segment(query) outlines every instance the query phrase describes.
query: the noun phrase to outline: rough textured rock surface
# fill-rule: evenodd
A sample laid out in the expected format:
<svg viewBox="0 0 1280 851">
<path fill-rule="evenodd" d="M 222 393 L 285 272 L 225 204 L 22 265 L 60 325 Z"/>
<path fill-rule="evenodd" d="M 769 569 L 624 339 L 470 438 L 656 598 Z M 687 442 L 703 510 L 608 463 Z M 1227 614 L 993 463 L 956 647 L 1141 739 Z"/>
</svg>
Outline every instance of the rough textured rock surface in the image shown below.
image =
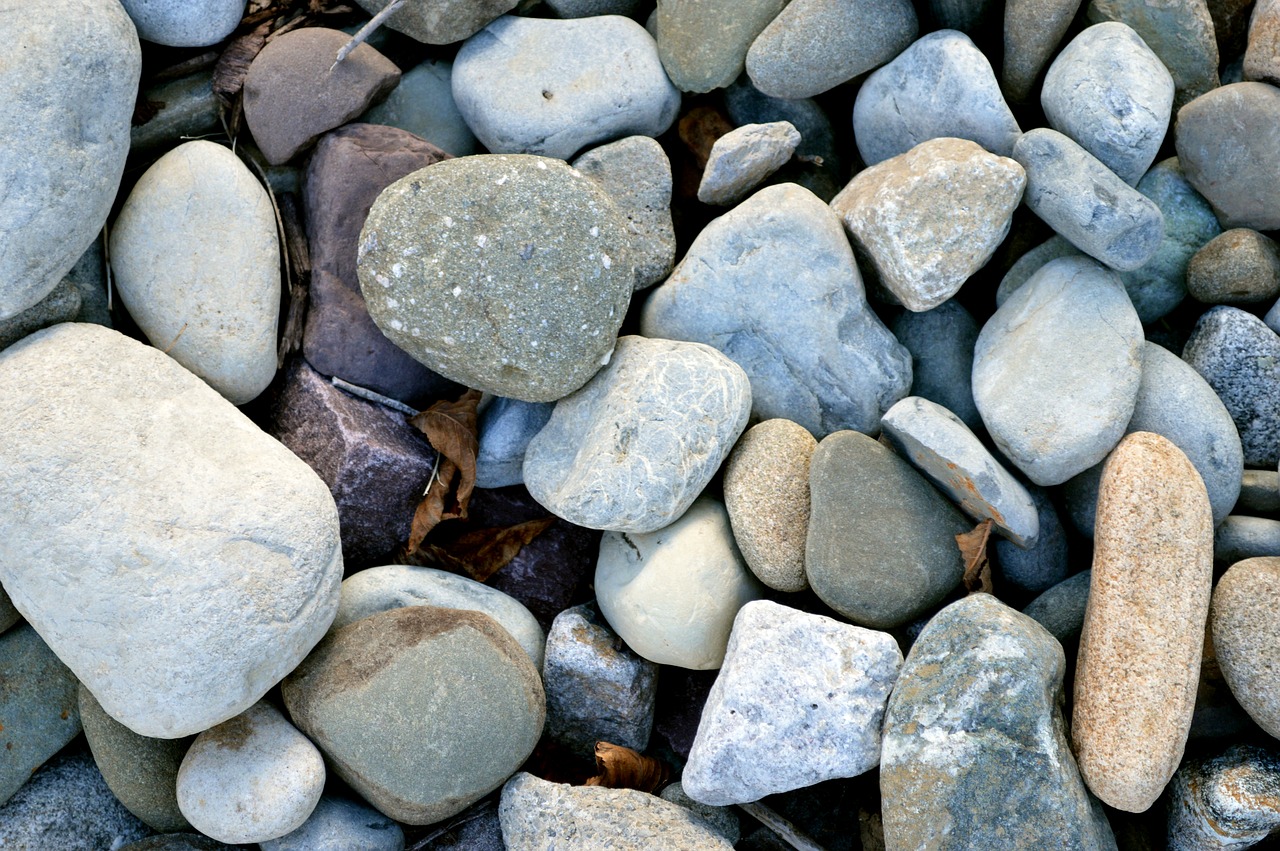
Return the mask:
<svg viewBox="0 0 1280 851">
<path fill-rule="evenodd" d="M 931 310 L 922 312 L 904 311 L 891 325 L 891 331 L 912 356 L 912 380 L 910 395 L 923 397 L 948 409 L 972 429 L 981 428 L 981 420 L 973 400 L 972 377 L 973 354 L 979 331 L 977 324 L 970 313 L 955 300 L 950 300 Z"/>
<path fill-rule="evenodd" d="M 0 740 L 3 744 L 4 759 L 0 764 L 0 804 L 10 799 L 30 778 L 33 772 L 77 736 L 81 728 L 76 696 L 78 684 L 74 676 L 30 626 L 24 624 L 0 634 L 0 681 L 4 686 L 0 693 Z"/>
<path fill-rule="evenodd" d="M 1222 576 L 1213 592 L 1211 625 L 1216 656 L 1232 694 L 1253 720 L 1274 738 L 1280 731 L 1280 672 L 1276 671 L 1274 662 L 1280 635 L 1280 557 L 1246 559 L 1236 563 Z"/>
<path fill-rule="evenodd" d="M 392 14 L 388 21 L 389 27 L 427 44 L 450 44 L 468 38 L 487 24 L 515 7 L 519 0 L 409 0 L 406 5 Z M 360 6 L 373 15 L 390 5 L 393 0 L 357 0 Z"/>
<path fill-rule="evenodd" d="M 198 47 L 214 45 L 230 35 L 240 22 L 246 8 L 246 0 L 120 0 L 122 5 L 137 27 L 138 37 L 154 43 L 177 47 Z"/>
<path fill-rule="evenodd" d="M 1273 0 L 1258 0 L 1250 17 L 1247 46 L 1243 61 L 1242 73 L 1245 80 L 1263 82 L 1280 86 L 1280 4 Z"/>
<path fill-rule="evenodd" d="M 1234 745 L 1218 756 L 1189 760 L 1176 773 L 1170 785 L 1167 830 L 1169 851 L 1215 851 L 1219 849 L 1248 848 L 1263 840 L 1280 825 L 1280 755 L 1260 747 L 1249 745 Z"/>
<path fill-rule="evenodd" d="M 1173 442 L 1152 433 L 1140 432 L 1126 436 L 1106 464 L 1099 493 L 1091 585 L 1076 671 L 1072 739 L 1082 775 L 1091 790 L 1108 805 L 1130 812 L 1144 812 L 1155 802 L 1181 761 L 1194 707 L 1212 580 L 1212 517 L 1207 493 L 1197 471 Z"/>
<path fill-rule="evenodd" d="M 1248 304 L 1270 301 L 1280 295 L 1280 248 L 1275 241 L 1251 229 L 1237 228 L 1226 231 L 1203 245 L 1190 260 L 1186 272 L 1186 286 L 1193 298 L 1208 304 Z"/>
<path fill-rule="evenodd" d="M 663 65 L 675 85 L 683 91 L 701 93 L 728 86 L 741 75 L 749 48 L 760 33 L 787 5 L 787 0 L 665 0 L 657 6 L 655 39 Z"/>
<path fill-rule="evenodd" d="M 1087 8 L 1089 21 L 1118 21 L 1131 27 L 1167 69 L 1175 84 L 1174 110 L 1218 86 L 1219 49 L 1215 36 L 1215 28 L 1206 0 L 1178 0 L 1174 2 L 1150 4 L 1137 0 L 1092 0 Z"/>
<path fill-rule="evenodd" d="M 716 140 L 713 145 L 697 191 L 698 200 L 707 204 L 726 206 L 735 204 L 788 161 L 801 140 L 800 134 L 790 122 L 781 121 L 764 124 L 749 124 L 738 127 Z"/>
<path fill-rule="evenodd" d="M 325 632 L 336 608 L 342 572 L 336 509 L 325 485 L 307 466 L 200 380 L 160 352 L 96 325 L 67 324 L 39 332 L 0 356 L 0 430 L 9 437 L 0 453 L 0 531 L 6 550 L 0 576 L 15 605 L 114 718 L 142 735 L 174 738 L 203 730 L 244 710 L 297 665 Z"/>
</svg>

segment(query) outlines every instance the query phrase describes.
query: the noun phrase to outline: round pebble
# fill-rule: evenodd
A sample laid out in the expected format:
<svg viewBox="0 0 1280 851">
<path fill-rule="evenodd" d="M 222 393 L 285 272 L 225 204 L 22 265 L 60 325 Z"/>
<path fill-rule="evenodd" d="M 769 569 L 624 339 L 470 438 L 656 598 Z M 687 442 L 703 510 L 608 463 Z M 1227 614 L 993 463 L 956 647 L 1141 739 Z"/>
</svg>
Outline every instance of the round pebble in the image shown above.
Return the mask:
<svg viewBox="0 0 1280 851">
<path fill-rule="evenodd" d="M 1280 667 L 1277 663 L 1277 653 L 1280 646 L 1280 557 L 1247 558 L 1235 563 L 1220 579 L 1213 593 L 1210 622 L 1217 659 L 1233 695 L 1253 720 L 1270 735 L 1280 738 Z"/>
<path fill-rule="evenodd" d="M 232 33 L 239 23 L 247 5 L 246 0 L 121 0 L 121 4 L 134 22 L 140 38 L 159 44 L 176 47 L 202 47 L 216 44 Z"/>
<path fill-rule="evenodd" d="M 1222 233 L 1202 246 L 1190 260 L 1186 275 L 1187 289 L 1195 299 L 1210 304 L 1239 305 L 1270 301 L 1280 296 L 1280 248 L 1276 242 L 1252 229 L 1236 228 Z"/>
</svg>

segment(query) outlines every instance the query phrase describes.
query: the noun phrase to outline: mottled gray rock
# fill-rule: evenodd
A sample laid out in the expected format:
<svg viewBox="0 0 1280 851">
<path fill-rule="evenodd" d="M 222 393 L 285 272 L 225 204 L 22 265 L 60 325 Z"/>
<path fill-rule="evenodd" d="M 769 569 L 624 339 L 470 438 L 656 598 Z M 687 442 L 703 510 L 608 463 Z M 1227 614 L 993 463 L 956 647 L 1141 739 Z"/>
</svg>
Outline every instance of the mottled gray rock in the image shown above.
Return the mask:
<svg viewBox="0 0 1280 851">
<path fill-rule="evenodd" d="M 111 229 L 110 252 L 115 287 L 129 313 L 152 344 L 201 378 L 237 406 L 255 399 L 275 377 L 280 295 L 280 252 L 271 198 L 251 172 L 227 147 L 208 141 L 190 141 L 163 156 L 138 180 Z"/>
<path fill-rule="evenodd" d="M 1091 570 L 1086 570 L 1063 580 L 1042 593 L 1023 609 L 1023 613 L 1037 621 L 1063 645 L 1078 640 L 1083 626 L 1089 593 Z"/>
<path fill-rule="evenodd" d="M 130 141 L 130 152 L 136 154 L 175 147 L 187 139 L 219 133 L 222 129 L 220 117 L 221 103 L 212 88 L 212 68 L 191 75 L 154 84 L 143 90 L 140 96 L 150 105 L 158 105 L 154 113 L 141 124 L 131 128 Z"/>
<path fill-rule="evenodd" d="M 1004 91 L 1013 102 L 1024 103 L 1031 98 L 1040 75 L 1053 56 L 1079 8 L 1081 0 L 1008 0 L 1004 7 L 1004 27 L 1002 81 Z"/>
<path fill-rule="evenodd" d="M 1253 745 L 1233 745 L 1219 756 L 1189 760 L 1176 773 L 1170 785 L 1167 831 L 1169 851 L 1212 851 L 1248 848 L 1262 841 L 1280 825 L 1280 755 Z"/>
<path fill-rule="evenodd" d="M 938 604 L 960 581 L 964 567 L 953 536 L 970 530 L 972 524 L 905 461 L 873 439 L 849 430 L 827 436 L 818 446 L 810 466 L 811 509 L 806 551 L 806 573 L 811 587 L 828 606 L 857 623 L 877 629 L 902 625 Z"/>
<path fill-rule="evenodd" d="M 647 136 L 632 136 L 586 151 L 572 162 L 573 167 L 599 184 L 615 203 L 626 219 L 631 237 L 630 252 L 635 268 L 635 289 L 639 290 L 660 282 L 670 273 L 675 259 L 676 243 L 671 211 L 672 173 L 670 161 L 659 142 Z"/>
<path fill-rule="evenodd" d="M 1280 338 L 1258 318 L 1237 308 L 1218 305 L 1201 316 L 1183 351 L 1183 357 L 1210 385 L 1226 407 L 1237 427 L 1242 444 L 1245 465 L 1274 468 L 1280 458 Z"/>
<path fill-rule="evenodd" d="M 554 783 L 520 771 L 504 786 L 499 809 L 503 839 L 508 851 L 597 851 L 605 846 L 615 851 L 649 851 L 660 848 L 688 851 L 729 851 L 733 847 L 713 827 L 686 808 L 641 791 Z"/>
<path fill-rule="evenodd" d="M 392 342 L 441 375 L 477 389 L 527 401 L 554 401 L 581 387 L 607 361 L 633 289 L 634 275 L 628 251 L 630 239 L 625 219 L 599 186 L 561 161 L 541 157 L 484 155 L 447 160 L 411 173 L 387 187 L 372 206 L 361 233 L 357 267 L 361 289 L 374 322 Z"/>
<path fill-rule="evenodd" d="M 620 338 L 610 361 L 585 387 L 558 402 L 549 422 L 527 446 L 524 470 L 525 485 L 537 501 L 555 514 L 583 527 L 629 532 L 653 532 L 680 517 L 715 474 L 747 424 L 752 396 L 747 374 L 717 350 L 701 344 L 626 336 Z"/>
<path fill-rule="evenodd" d="M 268 436 L 212 389 L 161 352 L 94 324 L 65 324 L 39 332 L 0 354 L 0 431 L 9 437 L 0 453 L 0 503 L 12 509 L 0 514 L 0 540 L 7 542 L 0 577 L 14 604 L 112 716 L 142 735 L 175 738 L 207 728 L 244 710 L 297 665 L 326 630 L 337 606 L 342 570 L 336 511 L 324 482 L 284 446 Z M 75 418 L 52 414 L 75 409 Z"/>
<path fill-rule="evenodd" d="M 1084 254 L 1061 235 L 1055 235 L 1024 254 L 1011 266 L 1002 279 L 995 295 L 995 304 L 999 307 L 1036 272 L 1050 261 L 1063 257 L 1079 256 Z"/>
<path fill-rule="evenodd" d="M 725 206 L 736 204 L 754 188 L 786 163 L 791 157 L 802 138 L 795 127 L 785 120 L 763 124 L 748 124 L 735 129 L 717 139 L 713 145 L 697 191 L 698 200 L 707 204 Z"/>
<path fill-rule="evenodd" d="M 1065 579 L 1069 569 L 1067 539 L 1056 510 L 1046 490 L 1030 484 L 1026 489 L 1030 495 L 1036 510 L 1039 526 L 1039 535 L 1031 547 L 1023 548 L 1006 539 L 997 539 L 992 543 L 995 553 L 994 570 L 998 579 L 1022 591 L 1042 592 Z"/>
<path fill-rule="evenodd" d="M 496 397 L 482 411 L 479 418 L 479 451 L 476 458 L 476 488 L 499 488 L 523 483 L 523 461 L 528 444 L 551 417 L 553 404 L 544 402 L 525 402 L 520 400 Z"/>
<path fill-rule="evenodd" d="M 647 747 L 653 723 L 658 673 L 658 666 L 632 652 L 612 630 L 593 604 L 584 604 L 566 610 L 558 615 L 547 636 L 546 661 L 542 668 L 547 700 L 546 734 L 582 756 L 593 757 L 596 742 L 603 741 L 641 751 Z"/>
<path fill-rule="evenodd" d="M 652 662 L 697 670 L 713 670 L 721 666 L 736 614 L 744 604 L 763 596 L 764 590 L 746 566 L 734 542 L 727 513 L 722 504 L 703 496 L 672 524 L 651 533 L 607 532 L 601 539 L 594 584 L 600 611 L 608 622 L 634 652 Z"/>
<path fill-rule="evenodd" d="M 405 844 L 404 832 L 398 824 L 370 807 L 344 798 L 323 796 L 307 821 L 295 830 L 281 837 L 260 843 L 261 851 L 350 851 L 355 848 L 364 851 L 403 851 Z"/>
<path fill-rule="evenodd" d="M 860 775 L 879 764 L 881 725 L 885 706 L 903 660 L 894 637 L 765 601 L 746 604 L 736 616 L 723 668 L 709 694 L 682 778 L 683 789 L 695 800 L 712 805 L 748 803 L 772 794 L 803 788 L 830 779 Z"/>
<path fill-rule="evenodd" d="M 429 824 L 454 815 L 503 783 L 529 756 L 542 733 L 546 702 L 538 672 L 520 645 L 492 619 L 481 613 L 414 605 L 369 616 L 330 634 L 282 684 L 283 699 L 295 723 L 325 754 L 334 773 L 387 816 L 409 824 Z M 485 721 L 475 723 L 478 711 Z"/>
<path fill-rule="evenodd" d="M 955 300 L 949 300 L 935 308 L 922 312 L 904 311 L 891 325 L 892 333 L 912 355 L 912 380 L 910 395 L 922 397 L 949 409 L 971 429 L 981 428 L 981 420 L 973 400 L 971 385 L 973 353 L 979 331 L 978 326 L 968 311 Z"/>
<path fill-rule="evenodd" d="M 1265 82 L 1274 85 L 1280 85 L 1280 4 L 1273 0 L 1258 0 L 1250 17 L 1246 52 L 1243 58 L 1242 72 L 1244 80 Z"/>
<path fill-rule="evenodd" d="M 741 837 L 741 827 L 739 818 L 732 807 L 716 807 L 696 802 L 685 793 L 682 784 L 678 781 L 665 786 L 660 793 L 661 798 L 686 808 L 702 819 L 732 844 L 736 844 Z"/>
<path fill-rule="evenodd" d="M 374 105 L 361 116 L 359 121 L 372 124 L 393 126 L 413 134 L 455 156 L 467 156 L 476 152 L 477 139 L 465 122 L 453 98 L 452 89 L 452 62 L 440 60 L 426 60 L 403 74 L 399 83 L 382 102 Z"/>
<path fill-rule="evenodd" d="M 1174 110 L 1218 86 L 1219 52 L 1214 25 L 1206 0 L 1177 0 L 1152 5 L 1138 0 L 1092 0 L 1088 7 L 1088 18 L 1091 22 L 1118 21 L 1130 26 L 1167 69 L 1175 85 Z"/>
<path fill-rule="evenodd" d="M 1239 498 L 1236 507 L 1243 512 L 1269 514 L 1280 512 L 1280 472 L 1269 470 L 1256 470 L 1250 469 L 1244 471 Z"/>
<path fill-rule="evenodd" d="M 973 378 L 974 400 L 999 451 L 1038 485 L 1057 485 L 1101 461 L 1119 440 L 1134 409 L 1141 379 L 1143 330 L 1117 276 L 1087 257 L 1058 258 L 1045 265 L 1005 302 L 983 328 L 976 345 Z"/>
<path fill-rule="evenodd" d="M 1025 168 L 1027 182 L 1025 198 L 1028 207 L 1047 224 L 1081 250 L 1114 269 L 1125 271 L 1135 269 L 1147 263 L 1160 247 L 1164 231 L 1163 218 L 1159 207 L 1151 200 L 1126 184 L 1100 161 L 1065 135 L 1047 128 L 1037 128 L 1021 136 L 1015 144 L 1013 157 Z"/>
<path fill-rule="evenodd" d="M 927 140 L 904 153 L 859 172 L 831 203 L 860 251 L 870 260 L 881 284 L 909 310 L 922 311 L 938 306 L 957 292 L 969 276 L 985 265 L 1008 233 L 1012 215 L 1022 198 L 1028 177 L 1016 161 L 989 153 L 973 142 L 952 137 Z"/>
<path fill-rule="evenodd" d="M 915 10 L 907 0 L 871 0 L 854 4 L 831 0 L 792 0 L 756 38 L 746 56 L 746 71 L 755 87 L 768 96 L 783 98 L 806 98 L 822 93 L 890 60 L 908 46 L 917 34 L 919 26 Z"/>
<path fill-rule="evenodd" d="M 1050 126 L 1073 139 L 1130 185 L 1136 184 L 1153 162 L 1168 128 L 1174 93 L 1174 82 L 1167 69 L 1136 32 L 1123 23 L 1107 21 L 1087 28 L 1064 48 L 1050 66 L 1041 91 L 1041 102 Z"/>
<path fill-rule="evenodd" d="M 1089 849 L 1115 848 L 1115 839 L 1078 773 L 1066 735 L 1061 709 L 1065 659 L 1059 643 L 1037 623 L 985 594 L 975 594 L 951 605 L 930 620 L 906 659 L 886 710 L 880 781 L 886 847 L 954 849 L 1059 847 Z"/>
<path fill-rule="evenodd" d="M 1175 127 L 1176 150 L 1188 180 L 1210 202 L 1224 227 L 1248 227 L 1260 230 L 1280 229 L 1280 194 L 1273 190 L 1280 181 L 1280 88 L 1257 82 L 1239 82 L 1214 89 L 1195 99 L 1179 110 Z"/>
<path fill-rule="evenodd" d="M 993 519 L 995 531 L 1024 548 L 1032 546 L 1039 536 L 1038 512 L 1030 494 L 991 454 L 969 428 L 949 410 L 926 399 L 912 396 L 899 401 L 881 418 L 884 435 L 901 456 L 908 460 L 976 522 Z"/>
<path fill-rule="evenodd" d="M 641 333 L 647 336 L 706 343 L 721 351 L 745 370 L 751 382 L 753 415 L 761 419 L 786 418 L 819 436 L 845 428 L 874 433 L 885 410 L 910 390 L 910 358 L 868 306 L 854 256 L 836 215 L 812 193 L 791 183 L 767 187 L 703 229 L 668 280 L 651 294 L 641 313 Z"/>
<path fill-rule="evenodd" d="M 177 47 L 201 47 L 214 45 L 226 38 L 237 27 L 246 8 L 246 0 L 121 0 L 122 5 L 135 24 L 139 38 L 158 44 Z"/>
<path fill-rule="evenodd" d="M 34 15 L 13 8 L 0 25 L 0 42 L 10 46 L 14 59 L 0 68 L 0 87 L 6 94 L 0 109 L 0 135 L 6 142 L 0 157 L 0 219 L 7 225 L 0 243 L 0 321 L 36 305 L 59 283 L 101 231 L 115 200 L 129 148 L 130 122 L 138 92 L 141 58 L 135 28 L 119 4 L 113 0 L 48 0 Z"/>
<path fill-rule="evenodd" d="M 0 320 L 0 350 L 41 329 L 64 322 L 74 321 L 82 309 L 82 300 L 80 291 L 70 279 L 63 278 L 41 301 L 29 308 L 7 319 Z"/>
<path fill-rule="evenodd" d="M 1213 592 L 1210 620 L 1213 644 L 1218 663 L 1234 697 L 1254 721 L 1274 738 L 1280 731 L 1280 673 L 1275 667 L 1276 649 L 1280 643 L 1280 559 L 1274 551 L 1264 558 L 1246 558 L 1233 564 L 1219 580 Z"/>
<path fill-rule="evenodd" d="M 10 799 L 30 778 L 33 772 L 74 738 L 81 730 L 77 699 L 77 680 L 30 626 L 25 624 L 0 634 L 0 721 L 0 739 L 4 746 L 4 759 L 0 763 L 0 804 Z"/>
<path fill-rule="evenodd" d="M 1272 240 L 1252 229 L 1236 228 L 1224 232 L 1203 244 L 1189 262 L 1186 271 L 1186 285 L 1190 294 L 1199 301 L 1211 304 L 1249 304 L 1268 301 L 1280 296 L 1280 247 Z M 1265 320 L 1271 326 L 1271 312 Z"/>
<path fill-rule="evenodd" d="M 680 94 L 664 72 L 654 41 L 637 22 L 618 16 L 557 20 L 505 16 L 491 23 L 465 43 L 455 59 L 451 84 L 456 105 L 477 138 L 493 153 L 527 153 L 567 159 L 584 147 L 631 135 L 659 136 L 671 126 L 680 105 Z"/>
<path fill-rule="evenodd" d="M 406 5 L 392 14 L 388 21 L 389 27 L 427 44 L 450 44 L 468 38 L 487 24 L 515 7 L 519 0 L 408 0 Z M 375 14 L 391 4 L 392 0 L 356 0 L 368 13 Z"/>
<path fill-rule="evenodd" d="M 664 0 L 657 8 L 655 36 L 663 65 L 675 85 L 683 91 L 700 93 L 727 86 L 741 75 L 749 48 L 760 33 L 787 5 L 787 0 Z"/>
<path fill-rule="evenodd" d="M 491 617 L 518 642 L 539 670 L 543 664 L 545 638 L 542 629 L 527 608 L 505 593 L 469 578 L 433 568 L 402 565 L 386 565 L 359 571 L 343 581 L 340 601 L 330 634 L 356 621 L 384 611 L 409 606 L 429 606 L 479 612 Z"/>
<path fill-rule="evenodd" d="M 1215 528 L 1214 545 L 1214 560 L 1229 565 L 1250 558 L 1280 556 L 1280 520 L 1239 515 L 1229 515 Z"/>
<path fill-rule="evenodd" d="M 1000 90 L 989 62 L 968 36 L 954 30 L 943 30 L 921 37 L 889 63 L 871 74 L 859 89 L 853 111 L 853 129 L 859 152 L 869 166 L 903 153 L 929 139 L 948 137 L 967 139 L 1000 156 L 1009 157 L 1021 131 Z"/>
</svg>

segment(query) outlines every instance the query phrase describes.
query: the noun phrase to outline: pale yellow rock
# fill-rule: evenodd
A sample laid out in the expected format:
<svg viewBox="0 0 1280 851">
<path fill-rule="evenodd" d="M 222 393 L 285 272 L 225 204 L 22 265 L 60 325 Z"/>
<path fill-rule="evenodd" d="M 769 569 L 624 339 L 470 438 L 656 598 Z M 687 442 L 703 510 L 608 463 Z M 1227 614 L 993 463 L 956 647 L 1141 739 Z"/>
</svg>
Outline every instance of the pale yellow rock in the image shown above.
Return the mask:
<svg viewBox="0 0 1280 851">
<path fill-rule="evenodd" d="M 1131 812 L 1144 812 L 1155 802 L 1181 762 L 1194 709 L 1212 581 L 1213 529 L 1211 509 L 1203 481 L 1182 451 L 1166 438 L 1147 432 L 1136 432 L 1123 438 L 1106 463 L 1098 497 L 1093 570 L 1077 665 L 1072 739 L 1081 773 L 1093 794 L 1112 807 Z"/>
</svg>

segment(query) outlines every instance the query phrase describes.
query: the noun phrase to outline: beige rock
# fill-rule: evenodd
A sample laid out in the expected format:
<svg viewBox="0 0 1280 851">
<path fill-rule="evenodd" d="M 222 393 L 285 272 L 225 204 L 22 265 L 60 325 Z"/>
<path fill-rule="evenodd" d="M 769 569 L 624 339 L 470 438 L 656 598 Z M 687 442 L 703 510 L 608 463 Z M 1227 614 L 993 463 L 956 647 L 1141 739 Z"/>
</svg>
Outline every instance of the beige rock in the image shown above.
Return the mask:
<svg viewBox="0 0 1280 851">
<path fill-rule="evenodd" d="M 1123 438 L 1106 463 L 1098 497 L 1093 570 L 1077 666 L 1072 738 L 1080 770 L 1090 790 L 1108 805 L 1130 812 L 1144 812 L 1155 802 L 1181 762 L 1194 708 L 1212 580 L 1213 531 L 1211 509 L 1203 481 L 1182 451 L 1166 438 L 1147 432 L 1136 432 Z"/>
<path fill-rule="evenodd" d="M 1252 719 L 1270 735 L 1280 737 L 1280 592 L 1280 557 L 1259 557 L 1236 562 L 1222 577 L 1213 593 L 1211 616 L 1212 636 L 1218 662 L 1232 694 Z"/>
<path fill-rule="evenodd" d="M 804 569 L 804 557 L 809 517 L 809 465 L 818 442 L 805 428 L 787 419 L 771 419 L 754 426 L 744 434 L 727 460 L 724 473 L 724 496 L 735 540 L 749 568 L 765 584 L 779 591 L 796 592 L 808 587 Z"/>
<path fill-rule="evenodd" d="M 1243 61 L 1243 76 L 1245 80 L 1269 83 L 1273 85 L 1280 85 L 1280 0 L 1258 0 L 1250 19 L 1246 51 Z"/>
</svg>

